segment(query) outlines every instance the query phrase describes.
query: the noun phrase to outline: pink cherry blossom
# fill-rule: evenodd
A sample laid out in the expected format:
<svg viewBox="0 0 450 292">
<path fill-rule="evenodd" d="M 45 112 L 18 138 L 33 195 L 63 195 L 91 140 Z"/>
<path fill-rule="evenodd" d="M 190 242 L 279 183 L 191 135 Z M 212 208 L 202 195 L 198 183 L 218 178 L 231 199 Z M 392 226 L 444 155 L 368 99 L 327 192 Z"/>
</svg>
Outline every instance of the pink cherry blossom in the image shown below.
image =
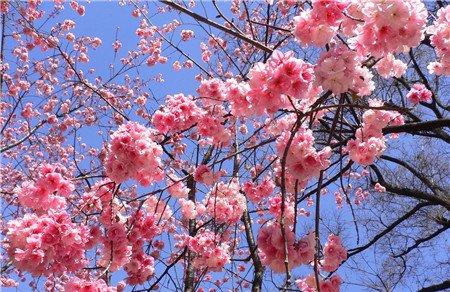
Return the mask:
<svg viewBox="0 0 450 292">
<path fill-rule="evenodd" d="M 414 104 L 418 104 L 420 102 L 430 103 L 432 100 L 432 92 L 425 87 L 425 85 L 419 83 L 415 83 L 417 84 L 414 84 L 409 92 L 406 96 L 406 97 L 410 102 Z"/>
<path fill-rule="evenodd" d="M 328 279 L 319 279 L 319 285 L 320 291 L 331 292 L 339 292 L 340 290 L 340 286 L 342 282 L 341 278 L 337 275 L 333 275 Z M 314 292 L 319 291 L 316 286 L 316 282 L 314 273 L 305 278 L 296 280 L 295 282 L 297 286 L 301 291 L 308 292 Z"/>
<path fill-rule="evenodd" d="M 19 201 L 23 206 L 37 210 L 46 211 L 50 209 L 57 210 L 65 208 L 66 204 L 66 197 L 70 195 L 75 188 L 72 182 L 63 177 L 62 173 L 66 171 L 64 167 L 57 165 L 44 164 L 37 169 L 38 177 L 36 177 L 34 181 L 24 181 L 21 186 L 16 188 L 15 191 L 18 195 Z"/>
<path fill-rule="evenodd" d="M 263 180 L 260 184 L 256 184 L 252 182 L 248 181 L 243 184 L 242 187 L 243 190 L 248 199 L 255 203 L 259 202 L 263 199 L 269 196 L 273 191 L 275 187 L 275 185 L 271 179 L 269 178 L 271 177 L 267 177 L 263 179 Z"/>
<path fill-rule="evenodd" d="M 209 185 L 213 185 L 214 184 L 225 174 L 223 171 L 213 172 L 209 166 L 202 164 L 195 169 L 194 176 L 195 181 Z"/>
<path fill-rule="evenodd" d="M 184 198 L 188 196 L 189 190 L 183 182 L 175 175 L 170 173 L 168 181 L 167 179 L 168 190 L 171 196 L 175 197 L 176 198 Z"/>
<path fill-rule="evenodd" d="M 344 17 L 343 13 L 348 4 L 348 0 L 334 0 L 330 1 L 316 0 L 312 2 L 312 9 L 303 12 L 298 16 L 294 18 L 295 27 L 294 30 L 294 35 L 301 44 L 305 46 L 311 45 L 318 46 L 323 46 L 331 41 L 336 34 L 340 24 Z"/>
<path fill-rule="evenodd" d="M 197 106 L 192 96 L 186 96 L 182 94 L 178 94 L 176 95 L 168 95 L 166 98 L 166 103 L 164 107 L 155 112 L 152 119 L 152 123 L 159 132 L 163 133 L 181 131 L 189 128 L 196 123 L 203 114 L 202 110 Z"/>
<path fill-rule="evenodd" d="M 107 156 L 105 160 L 106 166 L 106 172 L 108 176 L 118 184 L 128 179 L 132 178 L 136 180 L 142 185 L 148 185 L 163 178 L 163 174 L 161 161 L 162 149 L 153 139 L 152 131 L 137 123 L 129 122 L 120 126 L 118 130 L 112 134 Z"/>
<path fill-rule="evenodd" d="M 376 69 L 381 76 L 385 78 L 394 77 L 400 78 L 405 72 L 407 67 L 405 63 L 400 60 L 394 58 L 393 54 L 388 54 L 380 60 L 375 66 Z"/>
<path fill-rule="evenodd" d="M 94 292 L 99 291 L 110 292 L 114 292 L 119 291 L 114 287 L 110 287 L 106 284 L 104 280 L 100 279 L 94 280 L 89 280 L 81 279 L 77 277 L 73 277 L 69 279 L 69 280 L 65 285 L 64 287 L 65 291 L 80 292 Z"/>
<path fill-rule="evenodd" d="M 222 242 L 221 236 L 210 231 L 207 230 L 200 233 L 195 236 L 188 239 L 188 247 L 191 251 L 195 252 L 196 256 L 194 260 L 194 265 L 199 268 L 207 267 L 213 270 L 220 270 L 224 265 L 228 263 L 230 259 L 229 250 L 228 252 L 229 246 L 226 242 Z"/>
<path fill-rule="evenodd" d="M 228 182 L 229 183 L 221 182 L 217 183 L 212 189 L 208 195 L 205 204 L 207 213 L 211 216 L 215 218 L 218 223 L 223 223 L 232 224 L 237 223 L 240 219 L 242 215 L 244 210 L 246 210 L 246 200 L 244 196 L 240 191 L 239 183 L 235 180 Z"/>
<path fill-rule="evenodd" d="M 329 158 L 331 154 L 331 148 L 327 147 L 318 152 L 314 147 L 314 139 L 312 131 L 306 128 L 301 127 L 292 140 L 289 149 L 287 149 L 286 163 L 286 167 L 290 175 L 301 181 L 306 181 L 319 175 L 320 171 L 326 169 L 329 164 Z M 277 140 L 277 152 L 279 157 L 283 157 L 290 138 L 290 132 L 288 131 L 283 133 Z"/>
<path fill-rule="evenodd" d="M 437 18 L 433 24 L 433 25 L 427 28 L 427 31 L 432 34 L 430 40 L 435 49 L 436 53 L 438 57 L 438 61 L 432 62 L 428 65 L 429 72 L 432 74 L 443 75 L 450 75 L 450 29 L 449 30 L 450 22 L 450 7 L 448 4 L 446 7 L 442 7 L 437 13 Z"/>
<path fill-rule="evenodd" d="M 322 53 L 314 70 L 316 76 L 315 83 L 317 86 L 321 86 L 325 90 L 331 90 L 335 95 L 349 91 L 357 92 L 356 93 L 361 96 L 369 95 L 373 90 L 375 86 L 372 80 L 372 73 L 367 68 L 362 66 L 362 57 L 358 53 L 348 49 L 343 46 L 338 46 L 327 52 Z"/>
<path fill-rule="evenodd" d="M 329 234 L 328 240 L 323 249 L 324 259 L 321 261 L 322 269 L 326 271 L 331 272 L 337 269 L 342 262 L 347 259 L 347 251 L 342 245 L 341 239 L 337 235 Z"/>
<path fill-rule="evenodd" d="M 259 253 L 264 264 L 269 266 L 274 272 L 280 273 L 285 271 L 285 266 L 284 262 L 285 258 L 285 245 L 280 225 L 276 223 L 269 223 L 260 229 L 257 240 L 258 244 Z M 292 231 L 287 229 L 286 232 L 286 239 L 288 250 L 289 268 L 292 269 L 301 264 L 308 264 L 314 257 L 314 250 L 315 242 L 313 232 L 297 242 L 295 239 L 295 235 Z"/>
<path fill-rule="evenodd" d="M 293 102 L 298 100 L 316 98 L 315 93 L 315 88 L 311 83 L 314 79 L 314 74 L 312 65 L 301 60 L 293 57 L 293 52 L 283 53 L 279 51 L 275 51 L 266 64 L 260 63 L 255 64 L 249 73 L 250 77 L 249 83 L 250 87 L 250 91 L 248 92 L 249 100 L 255 114 L 261 114 L 265 112 L 270 114 L 275 112 L 281 108 L 290 107 L 291 105 L 289 98 Z"/>
<path fill-rule="evenodd" d="M 85 257 L 85 253 L 86 245 L 89 239 L 89 230 L 86 225 L 73 223 L 67 213 L 50 213 L 39 216 L 32 214 L 25 214 L 24 217 L 8 222 L 6 230 L 6 247 L 8 254 L 16 267 L 21 270 L 27 271 L 34 275 L 51 275 L 52 273 L 61 274 L 65 272 L 76 271 L 86 266 L 88 262 Z"/>
<path fill-rule="evenodd" d="M 417 46 L 423 38 L 425 28 L 427 21 L 427 11 L 424 4 L 420 0 L 404 1 L 400 0 L 384 1 L 378 1 L 374 0 L 360 3 L 361 14 L 363 22 L 355 28 L 355 32 L 356 36 L 349 41 L 353 43 L 355 48 L 363 54 L 370 54 L 376 57 L 383 57 L 390 53 L 398 53 L 406 51 L 411 47 Z"/>
<path fill-rule="evenodd" d="M 356 138 L 348 141 L 346 149 L 349 154 L 351 159 L 363 165 L 369 165 L 373 163 L 375 159 L 381 155 L 386 148 L 386 140 L 382 132 L 383 128 L 389 125 L 394 126 L 404 124 L 403 116 L 397 112 L 384 110 L 370 109 L 363 113 L 363 123 L 361 128 L 357 129 L 356 134 Z M 383 103 L 375 100 L 369 102 L 370 106 L 378 107 L 383 105 Z"/>
</svg>

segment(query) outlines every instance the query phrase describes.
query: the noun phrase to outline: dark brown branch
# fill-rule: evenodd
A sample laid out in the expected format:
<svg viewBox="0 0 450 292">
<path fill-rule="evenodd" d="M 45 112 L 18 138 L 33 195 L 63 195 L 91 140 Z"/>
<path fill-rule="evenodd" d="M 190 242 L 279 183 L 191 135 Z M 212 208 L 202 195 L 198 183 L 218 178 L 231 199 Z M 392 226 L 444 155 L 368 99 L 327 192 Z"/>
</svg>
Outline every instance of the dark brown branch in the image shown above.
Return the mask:
<svg viewBox="0 0 450 292">
<path fill-rule="evenodd" d="M 432 205 L 432 203 L 427 202 L 423 202 L 418 204 L 412 209 L 396 220 L 384 230 L 380 233 L 378 234 L 371 240 L 366 244 L 360 247 L 354 248 L 349 250 L 349 257 L 361 252 L 365 250 L 371 246 L 375 243 L 381 238 L 391 231 L 397 226 L 412 216 L 419 210 L 424 207 Z"/>
<path fill-rule="evenodd" d="M 392 257 L 397 258 L 403 256 L 407 254 L 416 248 L 421 244 L 430 240 L 434 238 L 443 232 L 444 232 L 450 228 L 450 222 L 448 222 L 445 225 L 431 234 L 425 237 L 416 240 L 414 244 L 406 249 L 406 250 L 399 254 Z"/>
<path fill-rule="evenodd" d="M 440 187 L 432 183 L 427 177 L 420 173 L 414 168 L 406 162 L 396 158 L 385 155 L 382 155 L 380 158 L 397 164 L 405 168 L 415 176 L 424 184 L 436 195 L 438 195 L 438 190 L 442 191 L 444 190 Z"/>
<path fill-rule="evenodd" d="M 404 132 L 411 133 L 416 133 L 422 131 L 427 131 L 439 128 L 449 128 L 450 126 L 450 119 L 439 119 L 435 120 L 422 122 L 408 123 L 403 125 L 397 126 L 393 126 L 387 127 L 383 129 L 383 134 L 396 133 Z"/>
<path fill-rule="evenodd" d="M 442 291 L 448 288 L 450 288 L 450 280 L 445 280 L 445 281 L 439 284 L 434 285 L 423 288 L 418 291 L 420 292 L 427 292 L 438 291 Z"/>
<path fill-rule="evenodd" d="M 432 195 L 415 189 L 411 189 L 406 187 L 400 187 L 392 185 L 385 181 L 380 171 L 375 165 L 371 165 L 370 167 L 375 173 L 381 185 L 386 188 L 386 191 L 392 193 L 407 197 L 413 198 L 415 199 L 427 201 L 434 204 L 443 206 L 448 210 L 450 210 L 450 203 L 447 199 Z"/>
<path fill-rule="evenodd" d="M 240 33 L 230 29 L 222 25 L 208 19 L 196 13 L 195 13 L 188 9 L 172 1 L 163 0 L 159 2 L 167 5 L 172 8 L 190 16 L 195 19 L 222 31 L 238 38 L 268 53 L 272 53 L 273 50 L 262 44 Z"/>
<path fill-rule="evenodd" d="M 252 283 L 252 292 L 257 292 L 262 291 L 262 286 L 264 271 L 264 267 L 261 262 L 260 258 L 257 252 L 257 248 L 252 231 L 251 220 L 247 209 L 243 214 L 242 221 L 244 223 L 245 229 L 247 242 L 248 246 L 249 244 L 250 256 L 253 262 L 254 270 L 254 275 Z"/>
</svg>

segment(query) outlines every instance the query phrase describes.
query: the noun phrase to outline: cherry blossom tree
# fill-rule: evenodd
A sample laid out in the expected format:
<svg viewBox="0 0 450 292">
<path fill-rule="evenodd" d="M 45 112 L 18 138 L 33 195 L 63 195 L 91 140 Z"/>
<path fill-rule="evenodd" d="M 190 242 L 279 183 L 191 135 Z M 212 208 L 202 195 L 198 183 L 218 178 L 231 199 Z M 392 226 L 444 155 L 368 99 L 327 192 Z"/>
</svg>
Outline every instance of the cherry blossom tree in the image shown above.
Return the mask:
<svg viewBox="0 0 450 292">
<path fill-rule="evenodd" d="M 448 246 L 444 241 L 450 227 L 449 168 L 450 8 L 445 1 L 425 2 L 418 0 L 370 0 L 184 1 L 164 0 L 153 2 L 129 0 L 106 4 L 58 0 L 52 1 L 0 1 L 1 25 L 0 67 L 2 247 L 1 287 L 18 287 L 19 291 L 244 291 L 354 291 L 362 288 L 380 291 L 405 290 L 437 291 L 450 288 Z M 119 12 L 115 27 L 100 26 L 104 35 L 92 35 L 89 29 L 78 29 L 97 5 Z M 99 61 L 106 56 L 113 56 L 106 66 Z M 129 33 L 126 42 L 120 38 Z"/>
</svg>

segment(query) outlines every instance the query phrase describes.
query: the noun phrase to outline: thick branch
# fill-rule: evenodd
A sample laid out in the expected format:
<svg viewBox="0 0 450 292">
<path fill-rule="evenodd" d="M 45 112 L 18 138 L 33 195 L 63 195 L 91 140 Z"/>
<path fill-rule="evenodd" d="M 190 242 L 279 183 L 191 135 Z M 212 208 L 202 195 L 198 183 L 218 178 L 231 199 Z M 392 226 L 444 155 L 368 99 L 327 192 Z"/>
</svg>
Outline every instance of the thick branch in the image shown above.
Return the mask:
<svg viewBox="0 0 450 292">
<path fill-rule="evenodd" d="M 264 271 L 264 267 L 261 262 L 260 258 L 257 252 L 257 248 L 252 231 L 251 220 L 247 209 L 243 215 L 242 220 L 244 224 L 245 228 L 247 243 L 249 246 L 250 252 L 250 256 L 253 262 L 254 270 L 254 275 L 252 283 L 252 292 L 257 292 L 262 291 L 262 286 Z"/>
<path fill-rule="evenodd" d="M 442 291 L 448 288 L 450 288 L 450 280 L 445 280 L 445 281 L 439 284 L 434 285 L 423 288 L 418 291 L 420 292 L 427 292 L 438 291 Z"/>
<path fill-rule="evenodd" d="M 393 126 L 387 127 L 383 129 L 383 134 L 396 133 L 403 132 L 412 133 L 416 133 L 422 131 L 427 131 L 439 128 L 449 128 L 450 126 L 450 119 L 439 119 L 435 120 L 422 122 L 410 123 L 398 126 Z"/>
<path fill-rule="evenodd" d="M 447 198 L 443 198 L 426 193 L 416 189 L 412 189 L 405 187 L 400 187 L 392 185 L 385 181 L 380 171 L 374 164 L 370 166 L 375 173 L 381 185 L 386 188 L 386 191 L 392 193 L 400 195 L 400 196 L 404 196 L 421 200 L 427 201 L 434 204 L 440 205 L 444 207 L 448 210 L 450 210 L 450 203 Z"/>
</svg>

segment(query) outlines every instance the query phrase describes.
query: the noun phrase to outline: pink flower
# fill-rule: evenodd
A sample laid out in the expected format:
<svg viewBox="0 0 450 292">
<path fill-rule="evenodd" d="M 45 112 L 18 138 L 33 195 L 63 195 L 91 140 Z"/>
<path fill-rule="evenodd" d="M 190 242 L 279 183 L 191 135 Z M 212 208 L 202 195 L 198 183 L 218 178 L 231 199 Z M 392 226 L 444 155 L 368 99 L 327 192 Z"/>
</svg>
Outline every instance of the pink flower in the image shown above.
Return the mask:
<svg viewBox="0 0 450 292">
<path fill-rule="evenodd" d="M 169 180 L 167 181 L 168 189 L 170 195 L 176 198 L 184 198 L 188 196 L 189 190 L 183 182 L 177 176 L 173 174 L 169 174 Z"/>
<path fill-rule="evenodd" d="M 160 156 L 162 155 L 162 149 L 153 139 L 152 131 L 134 122 L 129 122 L 120 126 L 118 130 L 111 135 L 111 140 L 105 160 L 106 174 L 118 184 L 130 178 L 136 179 L 142 185 L 146 186 L 163 178 L 162 164 Z"/>
<path fill-rule="evenodd" d="M 388 54 L 384 57 L 374 66 L 380 75 L 385 78 L 393 77 L 397 77 L 398 78 L 406 72 L 407 66 L 405 63 L 400 60 L 394 58 L 393 54 Z"/>
<path fill-rule="evenodd" d="M 215 173 L 211 170 L 209 166 L 202 164 L 197 167 L 194 173 L 194 177 L 195 181 L 209 185 L 212 185 L 216 183 L 224 173 L 221 171 Z"/>
<path fill-rule="evenodd" d="M 238 82 L 234 79 L 228 79 L 225 85 L 226 87 L 226 98 L 230 103 L 231 111 L 234 116 L 239 117 L 244 117 L 252 115 L 252 107 L 248 97 L 248 93 L 250 89 L 249 85 L 244 82 Z"/>
<path fill-rule="evenodd" d="M 196 204 L 192 201 L 181 198 L 178 201 L 181 206 L 181 210 L 183 218 L 188 219 L 195 219 L 198 213 L 196 209 Z"/>
<path fill-rule="evenodd" d="M 229 250 L 229 245 L 221 240 L 221 236 L 213 233 L 213 232 L 207 230 L 197 234 L 195 237 L 190 237 L 187 244 L 188 248 L 192 251 L 196 253 L 196 257 L 194 259 L 194 266 L 198 268 L 202 268 L 207 267 L 215 271 L 219 271 L 228 263 L 230 259 Z"/>
<path fill-rule="evenodd" d="M 326 169 L 329 164 L 329 158 L 331 154 L 331 148 L 326 147 L 320 151 L 316 150 L 313 145 L 315 140 L 311 130 L 301 127 L 293 138 L 287 153 L 286 162 L 286 167 L 290 175 L 302 181 L 306 181 L 319 175 L 320 171 Z M 278 156 L 283 157 L 287 143 L 288 143 L 290 135 L 290 131 L 286 131 L 281 134 L 276 143 Z"/>
<path fill-rule="evenodd" d="M 386 188 L 381 185 L 382 184 L 376 183 L 374 187 L 375 189 L 375 191 L 382 193 L 382 192 L 386 192 Z"/>
<path fill-rule="evenodd" d="M 259 253 L 261 257 L 263 264 L 267 265 L 275 272 L 280 273 L 285 271 L 285 267 L 284 263 L 285 257 L 285 243 L 282 234 L 280 224 L 271 222 L 260 229 L 257 240 Z M 314 235 L 309 235 L 303 239 L 295 243 L 295 234 L 290 230 L 286 229 L 286 239 L 288 250 L 289 268 L 292 269 L 301 264 L 305 264 L 312 260 L 314 256 Z"/>
<path fill-rule="evenodd" d="M 347 1 L 334 0 L 330 1 L 317 0 L 312 2 L 312 9 L 303 12 L 298 16 L 294 18 L 294 22 L 295 26 L 294 31 L 294 35 L 301 44 L 306 46 L 310 45 L 319 46 L 323 46 L 331 41 L 336 34 L 340 24 L 344 17 L 343 12 L 347 6 Z"/>
<path fill-rule="evenodd" d="M 322 269 L 326 271 L 331 272 L 337 269 L 343 261 L 347 259 L 347 251 L 342 245 L 340 238 L 336 235 L 330 234 L 328 240 L 323 249 L 324 259 L 321 261 Z"/>
<path fill-rule="evenodd" d="M 319 279 L 319 281 L 320 291 L 331 292 L 339 292 L 340 290 L 340 286 L 342 282 L 341 278 L 337 275 L 333 275 L 328 279 L 327 280 Z M 300 290 L 304 292 L 314 292 L 319 290 L 316 287 L 316 281 L 315 276 L 314 274 L 310 274 L 309 276 L 303 279 L 299 279 L 295 281 L 295 283 Z"/>
<path fill-rule="evenodd" d="M 253 114 L 259 114 L 266 113 L 270 114 L 275 112 L 281 108 L 291 107 L 290 97 L 292 102 L 299 100 L 308 101 L 316 98 L 315 86 L 311 83 L 314 79 L 314 73 L 312 65 L 301 60 L 293 57 L 293 52 L 283 53 L 279 51 L 275 51 L 266 63 L 258 63 L 253 66 L 249 73 L 250 80 L 249 81 L 250 90 L 248 93 L 248 100 L 251 106 Z"/>
<path fill-rule="evenodd" d="M 417 84 L 414 84 L 409 92 L 406 96 L 411 103 L 416 104 L 423 102 L 430 103 L 432 100 L 432 92 L 426 88 L 423 84 L 415 83 Z"/>
<path fill-rule="evenodd" d="M 34 275 L 42 275 L 61 274 L 65 272 L 77 271 L 87 265 L 87 261 L 85 257 L 86 247 L 90 237 L 89 230 L 85 225 L 72 223 L 68 213 L 52 213 L 39 216 L 32 214 L 27 214 L 22 218 L 10 221 L 7 226 L 6 231 L 6 240 L 8 253 L 14 264 L 18 269 L 29 272 Z"/>
<path fill-rule="evenodd" d="M 198 122 L 199 118 L 203 115 L 203 111 L 198 107 L 192 97 L 193 96 L 186 96 L 182 94 L 178 94 L 174 95 L 168 95 L 166 98 L 166 105 L 154 113 L 151 121 L 158 131 L 162 133 L 182 131 L 189 128 Z"/>
<path fill-rule="evenodd" d="M 432 74 L 443 75 L 447 76 L 450 75 L 450 51 L 449 47 L 450 41 L 450 32 L 449 28 L 450 24 L 450 6 L 448 5 L 439 9 L 437 13 L 437 18 L 433 24 L 433 25 L 427 28 L 428 33 L 432 34 L 430 40 L 435 49 L 436 53 L 438 57 L 438 61 L 432 62 L 428 65 L 429 72 Z"/>
<path fill-rule="evenodd" d="M 213 79 L 205 80 L 201 81 L 201 83 L 197 91 L 205 106 L 206 105 L 207 106 L 212 105 L 219 104 L 224 100 L 225 94 L 225 88 L 224 84 L 221 80 L 216 78 L 211 78 Z"/>
<path fill-rule="evenodd" d="M 268 175 L 262 182 L 261 184 L 256 184 L 252 182 L 248 181 L 243 184 L 242 188 L 248 199 L 255 203 L 259 202 L 263 199 L 269 196 L 273 191 L 275 187 L 275 185 Z"/>
<path fill-rule="evenodd" d="M 191 30 L 182 30 L 180 36 L 181 34 L 181 38 L 183 41 L 187 41 L 194 37 L 194 32 Z"/>
<path fill-rule="evenodd" d="M 369 109 L 363 115 L 363 123 L 361 128 L 357 129 L 355 134 L 356 138 L 348 141 L 346 148 L 351 159 L 363 165 L 371 165 L 377 157 L 381 156 L 386 148 L 386 140 L 383 135 L 382 130 L 389 125 L 395 126 L 404 124 L 403 116 L 395 111 L 390 111 L 374 109 Z M 375 100 L 369 101 L 369 105 L 373 107 L 378 107 L 383 105 L 383 103 Z"/>
<path fill-rule="evenodd" d="M 139 250 L 133 254 L 130 260 L 124 267 L 124 270 L 128 273 L 127 283 L 131 285 L 136 285 L 141 284 L 148 280 L 154 273 L 154 258 L 148 255 L 143 252 L 141 247 L 139 247 Z"/>
<path fill-rule="evenodd" d="M 331 90 L 336 95 L 349 91 L 353 91 L 357 93 L 361 96 L 369 95 L 375 87 L 372 78 L 372 74 L 367 68 L 362 66 L 362 56 L 351 50 L 350 50 L 343 46 L 338 46 L 327 52 L 322 53 L 314 69 L 314 72 L 316 76 L 315 82 L 316 86 L 321 86 L 325 90 Z"/>
<path fill-rule="evenodd" d="M 216 222 L 221 223 L 232 224 L 237 223 L 240 219 L 242 215 L 244 210 L 246 210 L 246 200 L 244 196 L 240 192 L 239 184 L 236 180 L 232 180 L 232 181 L 228 183 L 220 182 L 215 185 L 207 196 L 205 200 L 206 211 L 210 216 L 214 218 Z"/>
<path fill-rule="evenodd" d="M 427 20 L 427 11 L 421 0 L 403 1 L 402 0 L 380 1 L 372 0 L 370 1 L 361 2 L 360 7 L 362 13 L 358 16 L 365 22 L 360 23 L 355 29 L 356 36 L 349 40 L 358 51 L 365 55 L 370 54 L 376 57 L 383 57 L 390 53 L 399 53 L 409 49 L 409 47 L 414 47 L 418 45 L 422 39 Z"/>
<path fill-rule="evenodd" d="M 81 279 L 77 277 L 73 277 L 69 279 L 69 280 L 65 285 L 64 287 L 65 291 L 76 292 L 96 292 L 100 291 L 105 292 L 115 292 L 118 290 L 117 289 L 113 287 L 109 287 L 102 279 L 98 279 L 94 281 L 92 281 Z"/>
<path fill-rule="evenodd" d="M 57 165 L 44 164 L 37 169 L 38 177 L 33 181 L 26 181 L 22 183 L 21 187 L 17 187 L 14 191 L 18 194 L 20 205 L 31 208 L 35 210 L 42 210 L 42 211 L 63 209 L 66 205 L 66 201 L 65 197 L 69 196 L 74 191 L 74 185 L 68 180 L 62 176 L 60 172 L 64 172 L 66 171 L 64 167 Z"/>
</svg>

